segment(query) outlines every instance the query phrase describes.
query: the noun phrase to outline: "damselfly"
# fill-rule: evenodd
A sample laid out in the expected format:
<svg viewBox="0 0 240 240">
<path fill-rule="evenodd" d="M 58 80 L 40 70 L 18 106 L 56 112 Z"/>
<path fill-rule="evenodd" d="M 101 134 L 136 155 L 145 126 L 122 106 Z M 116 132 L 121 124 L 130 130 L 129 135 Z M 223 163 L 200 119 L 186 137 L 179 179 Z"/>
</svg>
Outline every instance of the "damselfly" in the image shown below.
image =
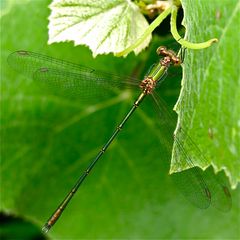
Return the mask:
<svg viewBox="0 0 240 240">
<path fill-rule="evenodd" d="M 35 80 L 44 84 L 61 94 L 71 96 L 79 96 L 80 99 L 84 99 L 90 95 L 97 98 L 102 95 L 107 91 L 113 91 L 117 89 L 129 88 L 138 90 L 139 94 L 129 111 L 122 120 L 108 140 L 79 178 L 73 187 L 51 216 L 43 227 L 43 231 L 46 232 L 54 225 L 82 183 L 105 152 L 129 119 L 145 98 L 150 96 L 154 102 L 159 114 L 159 124 L 163 124 L 167 122 L 174 125 L 174 122 L 164 103 L 161 99 L 157 92 L 157 88 L 166 75 L 168 68 L 172 65 L 179 66 L 181 63 L 181 57 L 170 50 L 168 50 L 164 47 L 157 48 L 157 53 L 160 57 L 159 63 L 155 64 L 145 78 L 141 81 L 136 80 L 135 78 L 127 77 L 122 78 L 118 76 L 107 73 L 96 71 L 93 69 L 56 59 L 39 54 L 27 51 L 17 51 L 9 55 L 8 60 L 9 64 L 15 69 L 31 77 Z M 228 188 L 222 180 L 210 173 L 207 177 L 202 175 L 202 170 L 194 165 L 192 159 L 192 152 L 196 153 L 201 161 L 206 163 L 206 159 L 195 143 L 191 139 L 187 134 L 183 127 L 180 128 L 177 134 L 174 134 L 174 141 L 177 146 L 177 152 L 174 154 L 179 154 L 183 155 L 186 161 L 186 166 L 190 169 L 177 173 L 171 175 L 186 197 L 195 205 L 200 208 L 207 208 L 211 203 L 217 208 L 223 211 L 228 211 L 231 207 L 231 196 Z M 180 135 L 184 141 L 180 140 Z"/>
</svg>

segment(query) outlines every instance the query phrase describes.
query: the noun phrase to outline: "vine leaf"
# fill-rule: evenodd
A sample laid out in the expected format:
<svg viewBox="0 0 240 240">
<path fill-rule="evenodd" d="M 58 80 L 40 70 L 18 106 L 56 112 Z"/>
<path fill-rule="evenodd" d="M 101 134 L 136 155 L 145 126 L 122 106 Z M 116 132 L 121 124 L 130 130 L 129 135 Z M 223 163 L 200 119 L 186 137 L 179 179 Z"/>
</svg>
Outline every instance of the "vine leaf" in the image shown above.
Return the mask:
<svg viewBox="0 0 240 240">
<path fill-rule="evenodd" d="M 144 17 L 140 12 L 138 7 L 130 1 L 124 0 L 109 0 L 107 1 L 103 0 L 97 1 L 87 0 L 82 2 L 75 0 L 63 0 L 65 1 L 54 0 L 50 6 L 51 11 L 49 27 L 49 43 L 69 41 L 73 41 L 75 45 L 87 45 L 93 53 L 94 57 L 100 54 L 116 53 L 125 49 L 141 36 L 142 33 L 149 25 Z M 148 46 L 151 39 L 151 34 L 139 47 L 135 49 L 135 55 L 143 49 Z"/>
<path fill-rule="evenodd" d="M 227 1 L 227 12 L 226 7 L 216 1 L 201 1 L 193 5 L 191 0 L 182 0 L 182 4 L 184 11 L 184 25 L 186 28 L 186 33 L 185 38 L 194 42 L 199 41 L 203 41 L 213 36 L 218 38 L 220 42 L 209 48 L 201 51 L 187 50 L 183 66 L 183 74 L 182 87 L 176 110 L 179 116 L 178 125 L 178 129 L 184 128 L 188 128 L 188 134 L 200 148 L 209 161 L 202 161 L 197 152 L 193 153 L 194 157 L 194 164 L 204 169 L 212 165 L 216 171 L 224 170 L 230 181 L 232 188 L 235 188 L 240 180 L 240 164 L 239 160 L 240 152 L 239 144 L 240 140 L 239 117 L 240 113 L 239 94 L 239 73 L 234 64 L 229 63 L 229 59 L 234 59 L 234 62 L 239 62 L 239 54 L 236 55 L 236 46 L 232 43 L 240 41 L 236 22 L 239 22 L 240 5 L 238 0 L 231 1 Z M 178 154 L 177 144 L 174 145 L 171 172 L 181 171 L 186 168 L 184 156 Z M 175 163 L 182 163 L 181 167 Z M 183 137 L 180 141 L 184 141 Z"/>
</svg>

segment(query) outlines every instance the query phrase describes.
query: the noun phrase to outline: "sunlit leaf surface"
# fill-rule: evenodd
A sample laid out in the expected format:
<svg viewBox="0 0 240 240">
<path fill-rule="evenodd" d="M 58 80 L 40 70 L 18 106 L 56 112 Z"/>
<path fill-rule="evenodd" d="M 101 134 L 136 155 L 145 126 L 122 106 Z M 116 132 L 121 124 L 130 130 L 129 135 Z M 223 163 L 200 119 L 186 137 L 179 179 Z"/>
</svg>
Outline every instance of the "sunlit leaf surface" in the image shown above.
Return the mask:
<svg viewBox="0 0 240 240">
<path fill-rule="evenodd" d="M 148 26 L 147 22 L 143 15 L 141 14 L 139 9 L 133 2 L 126 0 L 103 0 L 97 1 L 90 0 L 84 1 L 74 0 L 54 0 L 50 6 L 51 12 L 49 26 L 49 43 L 69 41 L 73 41 L 75 45 L 87 45 L 92 51 L 94 56 L 99 54 L 116 53 L 121 51 L 128 47 L 141 36 Z M 151 35 L 134 51 L 137 53 L 143 49 L 150 43 Z"/>
</svg>

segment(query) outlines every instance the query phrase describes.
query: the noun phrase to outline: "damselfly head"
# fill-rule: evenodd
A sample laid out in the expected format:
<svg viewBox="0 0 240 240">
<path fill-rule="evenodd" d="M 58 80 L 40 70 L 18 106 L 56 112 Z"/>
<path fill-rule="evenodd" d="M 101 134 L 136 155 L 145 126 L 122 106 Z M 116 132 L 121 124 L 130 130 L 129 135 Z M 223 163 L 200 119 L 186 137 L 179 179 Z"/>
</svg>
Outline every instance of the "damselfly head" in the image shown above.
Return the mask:
<svg viewBox="0 0 240 240">
<path fill-rule="evenodd" d="M 168 50 L 167 53 L 167 55 L 171 57 L 171 58 L 176 56 L 175 52 L 172 50 Z"/>
<path fill-rule="evenodd" d="M 161 61 L 164 66 L 167 66 L 171 64 L 171 63 L 175 66 L 179 66 L 181 64 L 181 60 L 180 57 L 177 56 L 175 52 L 171 50 L 166 50 L 168 49 L 164 46 L 159 46 L 161 47 L 158 47 L 157 51 L 156 51 L 159 56 L 164 56 L 164 57 Z"/>
</svg>

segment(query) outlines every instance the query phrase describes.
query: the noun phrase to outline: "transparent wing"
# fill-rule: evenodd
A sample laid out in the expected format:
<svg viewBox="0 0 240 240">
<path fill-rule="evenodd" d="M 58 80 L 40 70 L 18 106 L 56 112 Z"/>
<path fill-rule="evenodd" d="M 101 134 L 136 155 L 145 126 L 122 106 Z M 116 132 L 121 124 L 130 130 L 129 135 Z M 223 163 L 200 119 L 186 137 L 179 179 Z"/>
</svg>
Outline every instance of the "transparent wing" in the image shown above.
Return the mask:
<svg viewBox="0 0 240 240">
<path fill-rule="evenodd" d="M 108 73 L 97 71 L 93 69 L 50 57 L 36 53 L 27 51 L 17 51 L 9 54 L 8 61 L 9 65 L 17 71 L 35 79 L 40 83 L 51 88 L 55 94 L 58 94 L 73 97 L 79 97 L 83 99 L 88 98 L 92 98 L 109 95 L 106 92 L 112 92 L 122 88 L 136 89 L 139 84 L 139 80 L 135 78 L 118 76 Z"/>
<path fill-rule="evenodd" d="M 62 71 L 54 69 L 46 68 L 41 68 L 33 74 L 33 78 L 39 83 L 46 86 L 50 89 L 52 93 L 63 96 L 71 98 L 79 98 L 82 100 L 86 100 L 93 99 L 97 100 L 101 98 L 102 99 L 107 97 L 111 94 L 115 94 L 120 93 L 118 89 L 122 89 L 130 87 L 123 81 L 113 81 L 116 80 L 112 78 L 108 80 L 103 76 L 96 72 L 84 72 L 78 73 Z"/>
<path fill-rule="evenodd" d="M 178 134 L 174 136 L 174 144 L 176 144 L 176 150 L 175 155 L 181 154 L 184 157 L 187 170 L 172 174 L 172 178 L 175 183 L 187 199 L 191 202 L 196 206 L 200 208 L 207 208 L 211 204 L 218 209 L 222 211 L 226 211 L 230 210 L 231 206 L 231 195 L 228 187 L 226 183 L 219 177 L 209 170 L 203 171 L 198 167 L 195 166 L 193 162 L 193 156 L 197 156 L 199 160 L 204 163 L 208 163 L 202 152 L 189 136 L 185 130 L 181 127 L 180 131 L 178 131 Z M 164 126 L 168 126 L 165 130 L 166 134 L 172 134 L 172 131 L 175 127 L 175 123 L 173 115 L 169 111 L 165 103 L 161 98 L 155 90 L 152 94 L 152 99 L 153 99 L 159 115 L 159 123 Z M 180 162 L 176 162 L 175 164 L 180 167 Z M 180 141 L 180 139 L 184 139 L 184 141 Z M 169 125 L 171 130 L 169 132 Z"/>
<path fill-rule="evenodd" d="M 33 73 L 37 70 L 43 67 L 56 69 L 64 71 L 81 72 L 90 72 L 95 70 L 90 68 L 89 68 L 75 64 L 65 61 L 57 59 L 47 56 L 29 51 L 21 50 L 22 51 L 17 51 L 10 54 L 7 59 L 10 66 L 19 72 L 29 76 L 32 77 Z"/>
</svg>

